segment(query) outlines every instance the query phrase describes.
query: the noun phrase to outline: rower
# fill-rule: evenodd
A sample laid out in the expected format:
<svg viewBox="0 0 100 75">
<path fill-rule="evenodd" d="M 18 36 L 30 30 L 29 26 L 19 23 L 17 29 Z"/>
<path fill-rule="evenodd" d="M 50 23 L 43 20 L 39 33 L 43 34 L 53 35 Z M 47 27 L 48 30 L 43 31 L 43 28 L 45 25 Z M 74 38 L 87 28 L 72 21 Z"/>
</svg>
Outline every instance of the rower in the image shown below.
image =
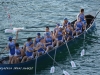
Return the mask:
<svg viewBox="0 0 100 75">
<path fill-rule="evenodd" d="M 37 50 L 37 55 L 39 56 L 45 53 L 46 49 L 46 47 L 44 43 L 46 42 L 44 42 L 44 38 L 43 36 L 40 40 L 40 42 L 38 42 L 36 47 L 35 50 Z"/>
<path fill-rule="evenodd" d="M 74 27 L 76 34 L 76 36 L 82 32 L 82 29 L 84 24 L 82 22 L 81 18 L 79 18 L 78 21 L 75 22 Z"/>
<path fill-rule="evenodd" d="M 77 21 L 81 18 L 82 21 L 86 20 L 85 19 L 84 13 L 84 9 L 81 9 L 79 14 L 77 16 Z"/>
<path fill-rule="evenodd" d="M 69 21 L 66 28 L 65 29 L 65 33 L 66 31 L 65 35 L 66 33 L 65 39 L 68 41 L 73 38 L 73 29 L 70 22 Z"/>
<path fill-rule="evenodd" d="M 27 47 L 28 47 L 30 42 L 32 42 L 32 38 L 30 37 L 28 37 L 27 40 L 28 41 L 24 43 L 24 45 L 23 49 L 25 52 L 26 48 Z"/>
<path fill-rule="evenodd" d="M 22 58 L 24 56 L 23 52 L 24 53 L 23 49 L 21 47 L 20 48 L 18 43 L 15 43 L 15 56 L 14 57 L 15 63 L 19 63 Z"/>
<path fill-rule="evenodd" d="M 15 44 L 18 38 L 18 30 L 16 33 L 16 38 L 13 40 L 11 36 L 8 38 L 9 42 L 8 41 L 7 48 L 5 49 L 10 50 L 9 55 L 9 64 L 13 64 L 13 58 L 15 54 Z"/>
<path fill-rule="evenodd" d="M 65 18 L 63 23 L 63 27 L 66 27 L 68 22 L 68 20 L 69 19 Z"/>
<path fill-rule="evenodd" d="M 46 37 L 46 33 L 50 33 L 49 34 L 51 37 L 51 32 L 49 31 L 49 27 L 47 26 L 45 30 L 44 37 Z"/>
<path fill-rule="evenodd" d="M 35 48 L 32 41 L 30 42 L 28 47 L 26 47 L 26 53 L 25 51 L 26 56 L 24 56 L 21 62 L 22 64 L 25 60 L 28 61 L 34 58 L 35 54 L 34 52 Z"/>
<path fill-rule="evenodd" d="M 87 26 L 86 21 L 86 19 L 84 13 L 84 9 L 81 9 L 79 14 L 77 16 L 77 21 L 81 18 L 82 23 L 83 21 L 84 27 L 83 25 L 83 30 L 86 30 L 86 24 Z"/>
<path fill-rule="evenodd" d="M 59 28 L 60 24 L 58 23 L 57 22 L 55 29 L 54 27 L 54 32 L 55 34 L 58 29 L 59 31 Z"/>
<path fill-rule="evenodd" d="M 37 33 L 37 36 L 34 40 L 34 41 L 35 47 L 38 42 L 40 42 L 41 36 L 41 34 L 40 33 Z"/>
<path fill-rule="evenodd" d="M 45 42 L 45 45 L 47 49 L 46 50 L 47 53 L 53 46 L 53 39 L 48 32 L 47 34 L 46 32 L 46 37 L 44 38 Z"/>
<path fill-rule="evenodd" d="M 54 29 L 52 37 L 53 39 L 53 47 L 56 46 L 57 41 L 55 35 L 56 37 L 56 31 L 60 30 L 59 29 L 60 24 L 58 23 L 57 23 L 55 28 Z"/>
<path fill-rule="evenodd" d="M 63 26 L 59 26 L 59 30 L 57 31 L 56 32 L 56 36 L 57 40 L 56 38 L 57 42 L 57 46 L 56 44 L 57 48 L 60 44 L 61 43 L 63 42 L 63 31 L 62 33 Z"/>
</svg>

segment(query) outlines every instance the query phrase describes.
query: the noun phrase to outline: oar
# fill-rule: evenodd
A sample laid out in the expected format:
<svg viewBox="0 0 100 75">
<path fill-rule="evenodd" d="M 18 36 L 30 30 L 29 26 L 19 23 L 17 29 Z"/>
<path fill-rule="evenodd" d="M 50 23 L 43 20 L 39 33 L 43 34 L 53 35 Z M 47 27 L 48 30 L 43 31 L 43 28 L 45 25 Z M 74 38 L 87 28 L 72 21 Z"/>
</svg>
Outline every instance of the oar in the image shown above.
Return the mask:
<svg viewBox="0 0 100 75">
<path fill-rule="evenodd" d="M 95 16 L 94 19 L 95 19 L 100 12 L 100 9 Z"/>
<path fill-rule="evenodd" d="M 1 54 L 7 54 L 5 53 L 0 53 Z"/>
<path fill-rule="evenodd" d="M 84 31 L 84 37 L 83 46 L 83 50 L 81 52 L 81 56 L 84 56 L 85 54 L 85 48 L 84 50 L 85 46 L 84 43 L 85 45 L 85 41 L 86 31 Z"/>
<path fill-rule="evenodd" d="M 48 27 L 46 26 L 41 26 L 39 27 L 33 26 L 29 27 L 25 27 L 28 29 L 29 28 L 39 28 Z M 53 26 L 47 26 L 50 27 L 55 27 L 55 25 Z"/>
<path fill-rule="evenodd" d="M 55 71 L 54 62 L 53 60 L 53 65 L 50 70 L 50 73 L 54 73 Z M 56 54 L 57 48 L 55 48 L 54 61 L 56 57 Z"/>
<path fill-rule="evenodd" d="M 5 33 L 14 33 L 18 30 L 9 29 L 5 29 Z M 46 32 L 44 31 L 36 31 L 30 30 L 32 31 L 26 30 L 21 30 L 18 32 Z M 21 28 L 20 27 L 20 29 L 21 29 Z"/>
<path fill-rule="evenodd" d="M 1 47 L 0 48 L 5 48 L 3 46 Z"/>
<path fill-rule="evenodd" d="M 19 31 L 22 32 L 46 32 L 44 31 L 30 31 L 26 30 L 28 31 Z"/>
<path fill-rule="evenodd" d="M 46 53 L 54 62 L 54 63 L 58 65 L 59 68 L 60 66 L 60 68 L 63 72 L 63 74 L 67 75 L 71 75 L 66 71 L 54 60 L 48 53 L 47 51 Z M 44 52 L 46 51 L 44 50 L 43 48 Z"/>
<path fill-rule="evenodd" d="M 35 66 L 35 75 L 36 75 L 37 63 L 37 59 L 38 57 L 36 53 L 36 55 Z"/>
<path fill-rule="evenodd" d="M 70 61 L 72 67 L 74 67 L 72 68 L 76 67 L 76 65 L 74 61 L 73 62 L 72 58 L 68 45 L 66 39 L 65 41 L 66 45 L 69 55 L 71 59 L 71 63 Z"/>
<path fill-rule="evenodd" d="M 92 25 L 92 23 L 97 16 L 100 12 L 100 9 L 96 14 L 94 18 L 92 19 L 91 23 Z"/>
<path fill-rule="evenodd" d="M 27 39 L 28 37 L 26 38 L 17 38 L 20 39 Z M 37 38 L 35 37 L 30 37 L 31 38 Z"/>
<path fill-rule="evenodd" d="M 3 46 L 4 49 L 2 50 L 1 50 L 0 54 L 5 54 L 7 53 L 4 53 L 5 49 Z"/>
</svg>

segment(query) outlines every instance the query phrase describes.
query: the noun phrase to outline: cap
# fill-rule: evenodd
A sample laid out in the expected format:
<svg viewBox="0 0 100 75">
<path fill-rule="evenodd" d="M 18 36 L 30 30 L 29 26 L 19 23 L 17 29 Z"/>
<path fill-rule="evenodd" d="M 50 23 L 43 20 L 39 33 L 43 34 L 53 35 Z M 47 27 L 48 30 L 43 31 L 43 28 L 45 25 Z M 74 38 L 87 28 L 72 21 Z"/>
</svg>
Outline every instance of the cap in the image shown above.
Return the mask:
<svg viewBox="0 0 100 75">
<path fill-rule="evenodd" d="M 13 36 L 12 38 L 11 36 L 7 39 L 10 41 L 12 41 Z"/>
<path fill-rule="evenodd" d="M 33 43 L 32 40 L 29 44 L 30 47 Z"/>
<path fill-rule="evenodd" d="M 57 22 L 56 26 L 60 26 L 59 22 L 58 24 Z"/>
<path fill-rule="evenodd" d="M 38 33 L 36 34 L 39 36 L 42 34 Z"/>
<path fill-rule="evenodd" d="M 67 25 L 70 25 L 72 23 L 68 22 Z"/>
<path fill-rule="evenodd" d="M 66 17 L 64 20 L 68 20 Z"/>
</svg>

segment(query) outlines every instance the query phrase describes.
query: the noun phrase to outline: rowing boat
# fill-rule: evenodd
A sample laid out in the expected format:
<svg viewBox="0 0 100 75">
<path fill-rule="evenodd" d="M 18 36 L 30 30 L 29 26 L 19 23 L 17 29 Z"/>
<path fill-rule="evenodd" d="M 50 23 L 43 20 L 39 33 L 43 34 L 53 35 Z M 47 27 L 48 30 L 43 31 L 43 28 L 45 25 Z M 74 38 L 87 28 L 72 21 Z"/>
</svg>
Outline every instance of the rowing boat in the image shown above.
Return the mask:
<svg viewBox="0 0 100 75">
<path fill-rule="evenodd" d="M 25 74 L 26 70 L 29 74 L 29 72 L 33 72 L 34 74 L 35 64 L 36 59 L 33 59 L 27 62 L 15 64 L 0 64 L 0 75 L 13 75 L 14 73 L 14 75 L 18 73 L 19 73 L 19 74 L 24 72 Z M 86 31 L 88 32 L 86 33 L 92 33 L 90 32 L 94 30 L 96 25 L 95 24 L 95 17 L 91 15 L 86 15 L 87 27 Z M 44 55 L 39 56 L 37 60 L 37 64 L 39 67 L 43 67 L 44 65 L 43 64 L 44 62 L 48 63 L 49 56 L 46 54 L 42 54 Z M 66 44 L 64 43 L 60 45 L 57 49 L 57 53 L 61 52 L 66 49 Z M 79 41 L 79 39 L 78 38 L 75 38 L 71 39 L 71 40 L 67 42 L 68 46 L 71 46 L 77 42 L 74 41 Z M 50 55 L 50 56 L 54 56 L 55 50 L 56 49 L 53 49 L 48 52 Z M 81 33 L 78 37 L 83 38 L 84 34 L 84 33 L 85 32 Z M 73 27 L 73 23 L 74 24 L 76 20 L 72 22 L 71 23 Z"/>
</svg>

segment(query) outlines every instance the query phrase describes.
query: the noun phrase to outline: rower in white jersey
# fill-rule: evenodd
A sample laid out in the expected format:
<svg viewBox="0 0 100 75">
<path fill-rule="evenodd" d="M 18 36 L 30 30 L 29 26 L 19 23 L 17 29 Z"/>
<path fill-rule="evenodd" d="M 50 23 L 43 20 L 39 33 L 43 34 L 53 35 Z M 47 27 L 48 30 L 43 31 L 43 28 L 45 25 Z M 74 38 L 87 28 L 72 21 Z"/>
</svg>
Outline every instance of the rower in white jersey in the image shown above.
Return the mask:
<svg viewBox="0 0 100 75">
<path fill-rule="evenodd" d="M 17 30 L 16 37 L 13 41 L 12 37 L 10 37 L 8 38 L 9 42 L 8 41 L 7 48 L 5 49 L 10 50 L 9 55 L 9 64 L 13 64 L 13 60 L 15 53 L 15 44 L 18 38 L 18 32 Z"/>
</svg>

